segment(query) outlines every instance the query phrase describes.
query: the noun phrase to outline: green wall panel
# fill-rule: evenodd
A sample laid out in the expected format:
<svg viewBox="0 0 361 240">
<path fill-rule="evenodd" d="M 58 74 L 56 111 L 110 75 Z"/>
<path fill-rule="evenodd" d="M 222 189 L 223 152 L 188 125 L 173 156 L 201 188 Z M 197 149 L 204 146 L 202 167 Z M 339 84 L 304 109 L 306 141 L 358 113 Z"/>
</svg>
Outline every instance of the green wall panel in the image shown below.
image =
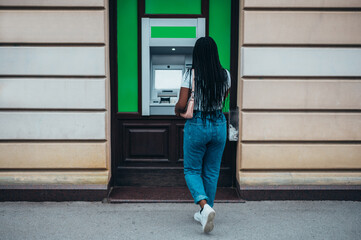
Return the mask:
<svg viewBox="0 0 361 240">
<path fill-rule="evenodd" d="M 196 27 L 151 27 L 151 37 L 154 38 L 196 38 Z"/>
<path fill-rule="evenodd" d="M 201 14 L 201 0 L 145 0 L 145 13 L 148 14 Z"/>
<path fill-rule="evenodd" d="M 138 112 L 138 47 L 137 6 L 137 0 L 117 0 L 117 42 L 118 82 L 118 112 Z"/>
<path fill-rule="evenodd" d="M 209 36 L 213 38 L 217 44 L 220 60 L 223 67 L 229 70 L 230 68 L 230 60 L 231 38 L 231 0 L 209 0 Z M 222 111 L 228 112 L 229 108 L 229 98 L 227 98 L 225 107 Z"/>
</svg>

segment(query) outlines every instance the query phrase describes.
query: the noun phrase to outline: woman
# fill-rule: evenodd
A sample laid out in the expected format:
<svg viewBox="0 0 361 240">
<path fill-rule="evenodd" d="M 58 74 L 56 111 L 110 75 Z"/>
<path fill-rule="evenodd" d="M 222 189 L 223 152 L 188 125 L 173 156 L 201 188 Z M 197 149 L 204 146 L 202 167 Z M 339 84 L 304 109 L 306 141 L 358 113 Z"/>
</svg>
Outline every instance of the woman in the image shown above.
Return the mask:
<svg viewBox="0 0 361 240">
<path fill-rule="evenodd" d="M 229 92 L 230 84 L 230 73 L 222 67 L 220 63 L 216 44 L 211 37 L 203 37 L 197 40 L 193 50 L 193 57 L 192 68 L 195 72 L 193 77 L 192 72 L 189 68 L 184 75 L 181 87 L 179 99 L 175 107 L 175 112 L 178 117 L 181 113 L 185 112 L 188 99 L 190 95 L 192 86 L 192 81 L 194 78 L 194 113 L 192 119 L 187 120 L 184 129 L 184 172 L 187 185 L 191 193 L 195 203 L 200 205 L 201 211 L 194 213 L 194 219 L 202 224 L 203 232 L 209 232 L 213 230 L 215 213 L 212 207 L 214 202 L 222 157 L 226 140 L 226 119 L 222 112 L 224 101 Z"/>
</svg>

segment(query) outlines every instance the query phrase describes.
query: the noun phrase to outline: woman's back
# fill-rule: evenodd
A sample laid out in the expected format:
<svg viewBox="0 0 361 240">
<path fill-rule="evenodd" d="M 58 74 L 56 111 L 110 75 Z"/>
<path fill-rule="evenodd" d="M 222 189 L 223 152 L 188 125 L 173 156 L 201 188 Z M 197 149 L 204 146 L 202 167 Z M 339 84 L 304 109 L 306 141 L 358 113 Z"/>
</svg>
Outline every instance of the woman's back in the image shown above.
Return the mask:
<svg viewBox="0 0 361 240">
<path fill-rule="evenodd" d="M 202 99 L 208 99 L 210 94 L 208 95 L 203 96 L 204 92 L 202 85 L 201 87 L 195 89 L 195 101 L 194 110 L 207 112 L 207 109 L 203 108 Z M 192 82 L 191 69 L 188 69 L 183 76 L 181 87 L 188 88 L 190 89 L 192 86 Z M 211 105 L 209 111 L 221 110 L 223 107 L 223 101 L 227 92 L 224 92 L 220 93 L 220 97 L 221 96 L 219 101 L 214 101 Z M 226 79 L 226 89 L 228 90 L 231 86 L 231 79 L 229 71 L 225 69 Z M 210 87 L 206 89 L 212 89 L 212 87 Z M 199 79 L 198 79 L 198 81 L 203 81 Z"/>
<path fill-rule="evenodd" d="M 194 79 L 194 110 L 197 110 L 201 112 L 201 117 L 204 121 L 207 115 L 215 116 L 217 111 L 223 108 L 225 99 L 228 94 L 228 91 L 231 85 L 231 78 L 228 70 L 224 69 L 220 64 L 217 46 L 214 40 L 210 37 L 203 37 L 198 39 L 193 49 L 192 68 L 194 71 L 194 76 L 192 76 L 192 72 L 190 68 L 184 74 L 180 92 L 180 96 L 175 108 L 175 113 L 178 115 L 184 112 L 192 87 L 192 79 Z"/>
<path fill-rule="evenodd" d="M 203 118 L 205 114 L 209 114 L 214 115 L 215 111 L 222 108 L 224 99 L 230 86 L 228 83 L 228 72 L 221 66 L 216 43 L 211 37 L 205 37 L 197 40 L 193 50 L 193 60 L 192 67 L 195 71 L 194 81 L 195 79 L 195 105 L 197 109 L 203 112 L 202 117 Z"/>
</svg>

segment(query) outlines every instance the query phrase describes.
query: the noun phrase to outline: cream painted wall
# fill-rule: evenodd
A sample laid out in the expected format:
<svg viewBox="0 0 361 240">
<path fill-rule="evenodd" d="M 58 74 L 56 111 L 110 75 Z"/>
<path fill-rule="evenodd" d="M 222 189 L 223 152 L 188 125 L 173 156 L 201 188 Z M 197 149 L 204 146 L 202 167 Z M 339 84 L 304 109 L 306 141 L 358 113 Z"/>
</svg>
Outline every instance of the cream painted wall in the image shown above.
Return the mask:
<svg viewBox="0 0 361 240">
<path fill-rule="evenodd" d="M 237 180 L 242 188 L 297 185 L 317 186 L 338 185 L 361 185 L 361 87 L 360 83 L 361 75 L 361 18 L 361 1 L 325 0 L 242 0 L 240 5 L 240 62 L 238 98 L 238 106 L 240 110 L 240 138 L 237 156 Z"/>
<path fill-rule="evenodd" d="M 360 24 L 360 1 L 326 0 L 240 0 L 240 62 L 238 98 L 241 134 L 237 157 L 237 179 L 241 186 L 288 185 L 359 185 L 361 181 L 360 163 L 361 159 L 360 118 L 361 89 L 360 54 L 361 35 Z M 0 128 L 0 186 L 43 184 L 67 186 L 75 184 L 96 186 L 105 189 L 110 177 L 110 125 L 108 1 L 100 0 L 69 1 L 63 0 L 46 1 L 2 0 L 0 6 L 10 7 L 0 11 L 0 43 L 5 44 L 0 49 L 0 117 L 3 122 Z M 60 11 L 53 7 L 66 7 L 70 9 Z M 41 11 L 35 7 L 45 7 Z"/>
<path fill-rule="evenodd" d="M 56 0 L 50 1 L 0 0 L 0 6 L 6 7 L 0 11 L 0 52 L 0 184 L 0 188 L 41 185 L 47 187 L 67 188 L 74 186 L 98 189 L 106 189 L 110 176 L 110 130 L 109 59 L 108 0 L 84 0 L 80 1 Z M 66 7 L 60 10 L 56 7 Z"/>
</svg>

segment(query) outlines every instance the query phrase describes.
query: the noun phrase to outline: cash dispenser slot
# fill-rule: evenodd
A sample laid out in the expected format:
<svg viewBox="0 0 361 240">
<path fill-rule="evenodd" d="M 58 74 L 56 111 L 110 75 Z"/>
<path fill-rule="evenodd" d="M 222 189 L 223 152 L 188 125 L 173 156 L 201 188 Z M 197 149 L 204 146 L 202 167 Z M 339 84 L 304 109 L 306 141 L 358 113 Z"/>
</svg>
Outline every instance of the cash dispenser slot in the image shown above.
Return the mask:
<svg viewBox="0 0 361 240">
<path fill-rule="evenodd" d="M 159 93 L 158 93 L 157 97 L 178 97 L 178 96 L 177 92 L 175 92 L 172 90 L 163 90 Z"/>
</svg>

